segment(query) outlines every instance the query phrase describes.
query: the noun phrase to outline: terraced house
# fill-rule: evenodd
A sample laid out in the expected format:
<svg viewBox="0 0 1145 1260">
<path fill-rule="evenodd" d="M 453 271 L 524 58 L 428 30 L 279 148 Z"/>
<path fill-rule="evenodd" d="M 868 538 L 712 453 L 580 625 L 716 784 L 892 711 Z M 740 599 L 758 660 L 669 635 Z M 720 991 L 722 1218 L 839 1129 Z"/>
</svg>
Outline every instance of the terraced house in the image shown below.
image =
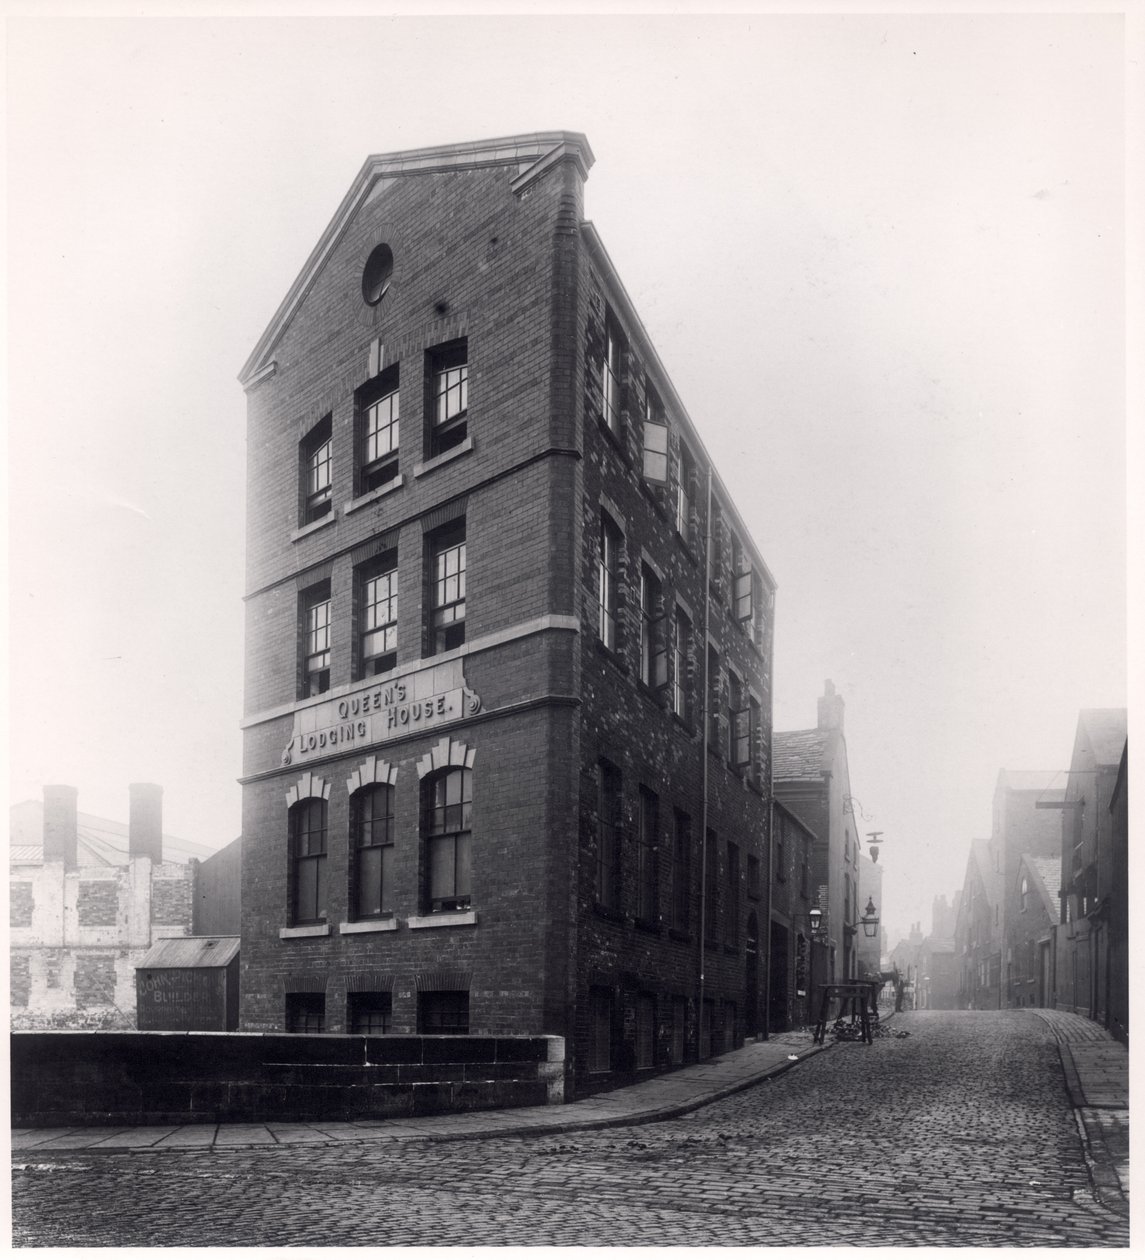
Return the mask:
<svg viewBox="0 0 1145 1260">
<path fill-rule="evenodd" d="M 766 922 L 773 580 L 719 479 L 582 205 L 592 153 L 583 134 L 550 132 L 369 157 L 240 374 L 248 396 L 247 630 L 241 1026 L 248 1029 L 386 1033 L 547 1033 L 565 1036 L 569 1085 L 582 1093 L 734 1046 L 763 1026 L 767 970 L 759 927 Z"/>
</svg>

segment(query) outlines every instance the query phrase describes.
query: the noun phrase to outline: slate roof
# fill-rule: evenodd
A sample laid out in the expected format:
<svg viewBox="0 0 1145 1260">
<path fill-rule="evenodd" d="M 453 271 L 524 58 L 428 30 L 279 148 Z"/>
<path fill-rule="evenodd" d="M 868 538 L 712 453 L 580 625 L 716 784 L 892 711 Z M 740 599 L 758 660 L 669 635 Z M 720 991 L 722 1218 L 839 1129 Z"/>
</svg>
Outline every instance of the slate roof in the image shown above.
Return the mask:
<svg viewBox="0 0 1145 1260">
<path fill-rule="evenodd" d="M 1083 709 L 1079 716 L 1079 729 L 1085 730 L 1093 750 L 1096 764 L 1100 766 L 1119 766 L 1127 735 L 1127 709 Z"/>
<path fill-rule="evenodd" d="M 135 966 L 143 969 L 191 968 L 225 967 L 239 953 L 240 941 L 239 936 L 200 936 L 186 937 L 160 938 Z"/>
<path fill-rule="evenodd" d="M 80 812 L 77 816 L 77 866 L 126 866 L 128 862 L 128 824 Z M 43 801 L 27 800 L 10 806 L 10 864 L 37 864 L 42 863 Z M 165 863 L 186 864 L 192 857 L 203 861 L 215 851 L 205 845 L 185 840 L 165 832 L 162 838 L 162 856 Z"/>
<path fill-rule="evenodd" d="M 1057 921 L 1059 914 L 1059 900 L 1058 895 L 1061 884 L 1061 861 L 1059 857 L 1044 857 L 1028 853 L 1021 856 L 1026 865 L 1036 876 L 1037 881 L 1040 885 L 1044 903 L 1052 921 Z"/>
<path fill-rule="evenodd" d="M 773 774 L 775 780 L 817 780 L 823 777 L 830 732 L 817 729 L 774 733 L 772 744 Z"/>
</svg>

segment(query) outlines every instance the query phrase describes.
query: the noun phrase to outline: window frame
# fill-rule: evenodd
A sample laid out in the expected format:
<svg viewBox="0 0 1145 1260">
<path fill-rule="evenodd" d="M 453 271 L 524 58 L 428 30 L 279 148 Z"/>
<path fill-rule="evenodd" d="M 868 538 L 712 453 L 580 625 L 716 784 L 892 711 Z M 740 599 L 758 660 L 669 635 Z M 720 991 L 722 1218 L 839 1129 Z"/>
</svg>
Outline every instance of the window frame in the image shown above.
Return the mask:
<svg viewBox="0 0 1145 1260">
<path fill-rule="evenodd" d="M 398 366 L 394 365 L 356 393 L 358 455 L 357 466 L 357 490 L 360 495 L 390 484 L 398 478 L 400 466 L 400 383 Z M 385 433 L 386 449 L 371 451 L 371 442 L 378 444 Z M 383 405 L 387 413 L 384 423 L 374 424 L 382 415 Z"/>
<path fill-rule="evenodd" d="M 428 457 L 438 456 L 460 445 L 468 435 L 469 352 L 467 336 L 434 347 L 428 351 L 427 390 L 427 404 L 426 411 L 429 421 Z M 451 396 L 455 403 L 451 408 Z"/>
<path fill-rule="evenodd" d="M 735 770 L 742 771 L 751 764 L 750 707 L 746 701 L 749 694 L 745 685 L 735 670 L 729 669 L 728 706 L 729 730 L 728 755 L 729 762 Z"/>
<path fill-rule="evenodd" d="M 623 778 L 620 768 L 607 759 L 601 758 L 598 762 L 597 821 L 597 845 L 594 872 L 594 900 L 596 905 L 608 911 L 619 912 L 621 907 L 621 846 L 623 831 Z"/>
<path fill-rule="evenodd" d="M 392 991 L 352 991 L 347 993 L 346 1027 L 349 1033 L 364 1036 L 386 1035 L 393 1030 L 393 1014 Z M 375 1017 L 379 1017 L 381 1028 L 361 1027 L 363 1022 L 372 1023 Z"/>
<path fill-rule="evenodd" d="M 353 921 L 393 918 L 392 891 L 393 867 L 396 835 L 394 817 L 394 789 L 391 784 L 371 783 L 354 792 L 350 799 L 351 834 L 350 838 L 352 883 L 350 901 Z M 371 899 L 366 909 L 366 886 L 375 878 L 366 874 L 367 855 L 377 854 L 377 897 Z M 365 814 L 366 803 L 381 801 L 382 814 Z M 378 908 L 372 908 L 375 900 Z"/>
<path fill-rule="evenodd" d="M 692 621 L 677 603 L 673 628 L 672 661 L 672 712 L 690 729 L 693 722 L 692 690 L 689 685 L 688 670 L 691 652 L 692 638 Z"/>
<path fill-rule="evenodd" d="M 686 444 L 681 439 L 677 459 L 677 489 L 675 509 L 675 527 L 678 535 L 690 546 L 693 540 L 692 513 L 695 489 L 695 460 Z"/>
<path fill-rule="evenodd" d="M 602 510 L 600 514 L 600 527 L 597 552 L 597 591 L 598 613 L 597 631 L 599 640 L 605 648 L 614 653 L 619 652 L 619 631 L 620 559 L 623 546 L 623 533 L 608 513 Z"/>
<path fill-rule="evenodd" d="M 428 586 L 427 655 L 431 656 L 455 649 L 465 644 L 466 632 L 467 539 L 465 518 L 461 518 L 432 531 L 427 537 L 427 580 Z M 457 561 L 452 573 L 449 568 L 449 558 L 452 553 Z"/>
<path fill-rule="evenodd" d="M 605 316 L 604 345 L 601 370 L 601 417 L 606 428 L 613 437 L 619 440 L 622 434 L 622 397 L 624 341 L 614 317 L 609 310 Z"/>
<path fill-rule="evenodd" d="M 471 1021 L 470 991 L 466 989 L 439 989 L 435 990 L 419 990 L 417 998 L 417 1020 L 418 1036 L 469 1036 Z M 443 1000 L 448 996 L 452 997 L 452 1002 Z M 429 1009 L 439 1005 L 438 1010 Z M 448 1022 L 452 1016 L 453 1023 Z"/>
<path fill-rule="evenodd" d="M 667 656 L 664 631 L 666 618 L 664 608 L 663 586 L 659 577 L 646 562 L 640 565 L 640 605 L 641 627 L 639 671 L 640 682 L 659 694 L 667 684 Z"/>
<path fill-rule="evenodd" d="M 398 600 L 399 588 L 397 551 L 393 549 L 359 566 L 355 573 L 356 631 L 355 677 L 359 680 L 396 669 L 398 645 Z M 371 600 L 370 584 L 379 583 L 383 578 L 388 580 L 388 591 L 379 599 L 375 593 Z M 368 651 L 368 641 L 379 634 L 382 638 L 382 652 Z M 377 621 L 373 611 L 381 608 L 385 608 L 387 620 Z"/>
<path fill-rule="evenodd" d="M 305 699 L 324 694 L 331 689 L 332 626 L 332 601 L 330 580 L 325 580 L 299 592 L 299 674 L 298 699 Z"/>
<path fill-rule="evenodd" d="M 642 473 L 644 481 L 653 487 L 667 489 L 670 481 L 670 450 L 669 427 L 662 405 L 655 391 L 650 384 L 646 384 L 642 430 Z"/>
<path fill-rule="evenodd" d="M 424 868 L 424 905 L 428 914 L 468 911 L 472 908 L 472 820 L 473 786 L 472 770 L 463 766 L 448 766 L 423 779 L 421 786 L 421 834 Z M 437 873 L 444 873 L 445 867 L 437 862 L 438 850 L 450 855 L 451 876 L 448 882 L 450 892 L 436 882 Z M 450 801 L 450 782 L 459 782 L 458 799 Z M 446 799 L 438 803 L 438 787 L 444 791 Z M 451 819 L 450 810 L 457 814 Z"/>
<path fill-rule="evenodd" d="M 299 520 L 300 526 L 315 524 L 333 513 L 333 466 L 332 413 L 328 413 L 304 435 L 299 445 L 300 480 L 299 487 L 300 497 Z"/>
<path fill-rule="evenodd" d="M 322 796 L 309 796 L 295 802 L 288 811 L 288 850 L 289 926 L 322 925 L 328 921 L 327 855 L 329 850 L 328 831 L 328 803 Z M 313 869 L 313 894 L 308 899 L 310 905 L 302 905 L 304 883 L 308 884 Z M 319 814 L 319 826 L 311 817 Z"/>
<path fill-rule="evenodd" d="M 286 1032 L 305 1035 L 322 1034 L 326 1032 L 326 996 L 324 992 L 308 992 L 286 992 L 284 1003 L 284 1026 Z M 300 1021 L 304 1026 L 297 1026 Z"/>
</svg>

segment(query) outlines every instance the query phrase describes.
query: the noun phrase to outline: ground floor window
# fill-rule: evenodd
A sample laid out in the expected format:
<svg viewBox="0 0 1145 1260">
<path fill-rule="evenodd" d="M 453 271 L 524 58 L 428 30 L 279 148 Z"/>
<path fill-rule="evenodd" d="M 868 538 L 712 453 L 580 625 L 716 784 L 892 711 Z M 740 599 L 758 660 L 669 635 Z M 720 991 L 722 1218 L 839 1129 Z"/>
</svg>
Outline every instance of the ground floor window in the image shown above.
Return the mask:
<svg viewBox="0 0 1145 1260">
<path fill-rule="evenodd" d="M 687 1010 L 686 1000 L 682 997 L 675 997 L 672 1001 L 672 1019 L 671 1062 L 674 1066 L 684 1063 Z"/>
<path fill-rule="evenodd" d="M 612 996 L 609 988 L 595 987 L 590 990 L 590 1030 L 588 1067 L 590 1072 L 605 1072 L 611 1069 L 611 1016 Z"/>
<path fill-rule="evenodd" d="M 649 994 L 640 994 L 637 999 L 636 1042 L 636 1066 L 638 1070 L 652 1068 L 654 1064 L 655 1026 L 655 998 Z"/>
<path fill-rule="evenodd" d="M 460 990 L 435 990 L 418 992 L 418 1032 L 423 1035 L 466 1035 L 469 1031 L 469 992 Z"/>
<path fill-rule="evenodd" d="M 392 1025 L 392 995 L 388 992 L 353 992 L 348 995 L 347 1011 L 349 1032 L 369 1035 L 390 1033 Z"/>
<path fill-rule="evenodd" d="M 285 1023 L 287 1032 L 298 1033 L 321 1033 L 325 1031 L 325 995 L 321 993 L 286 993 Z"/>
</svg>

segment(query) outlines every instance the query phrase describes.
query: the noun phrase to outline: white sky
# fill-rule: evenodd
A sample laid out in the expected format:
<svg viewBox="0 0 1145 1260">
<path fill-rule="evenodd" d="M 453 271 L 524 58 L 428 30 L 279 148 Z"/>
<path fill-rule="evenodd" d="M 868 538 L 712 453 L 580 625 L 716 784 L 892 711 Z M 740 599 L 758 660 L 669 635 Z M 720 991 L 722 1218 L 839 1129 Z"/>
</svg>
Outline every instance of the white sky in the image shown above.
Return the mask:
<svg viewBox="0 0 1145 1260">
<path fill-rule="evenodd" d="M 1126 703 L 1123 18 L 1094 9 L 1066 14 L 583 16 L 332 19 L 12 18 L 7 25 L 11 724 L 11 799 L 38 796 L 44 782 L 75 783 L 82 810 L 125 819 L 129 781 L 163 783 L 167 830 L 217 847 L 239 834 L 245 400 L 235 376 L 368 153 L 551 128 L 585 131 L 596 154 L 585 202 L 662 357 L 778 582 L 775 729 L 811 727 L 826 677 L 842 692 L 860 830 L 883 830 L 884 916 L 892 940 L 961 884 L 970 838 L 987 834 L 998 769 L 1065 769 L 1079 709 Z"/>
</svg>

